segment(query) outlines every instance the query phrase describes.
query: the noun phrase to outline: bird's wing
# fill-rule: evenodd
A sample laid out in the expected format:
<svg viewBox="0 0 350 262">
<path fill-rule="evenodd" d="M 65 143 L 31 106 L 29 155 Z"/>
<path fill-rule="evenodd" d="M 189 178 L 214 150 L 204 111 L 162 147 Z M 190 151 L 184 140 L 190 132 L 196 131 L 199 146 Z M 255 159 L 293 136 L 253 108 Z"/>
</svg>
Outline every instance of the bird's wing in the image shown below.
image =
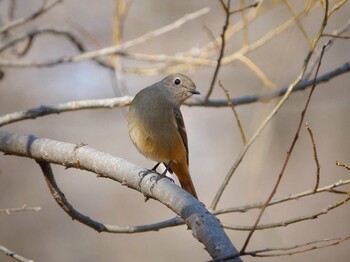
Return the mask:
<svg viewBox="0 0 350 262">
<path fill-rule="evenodd" d="M 187 154 L 187 166 L 189 163 L 189 156 L 188 143 L 186 130 L 183 118 L 180 109 L 175 107 L 173 110 L 175 117 L 178 130 L 178 131 L 180 134 L 183 142 L 186 149 Z"/>
</svg>

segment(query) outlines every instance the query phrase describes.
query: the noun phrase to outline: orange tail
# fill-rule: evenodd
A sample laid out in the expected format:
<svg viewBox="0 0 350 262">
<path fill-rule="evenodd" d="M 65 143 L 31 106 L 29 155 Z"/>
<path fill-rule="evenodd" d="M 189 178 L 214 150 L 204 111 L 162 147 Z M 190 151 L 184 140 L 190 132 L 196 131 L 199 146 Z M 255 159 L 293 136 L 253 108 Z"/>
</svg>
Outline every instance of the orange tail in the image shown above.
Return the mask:
<svg viewBox="0 0 350 262">
<path fill-rule="evenodd" d="M 171 166 L 171 168 L 177 176 L 182 187 L 185 190 L 196 198 L 198 199 L 198 197 L 194 186 L 189 172 L 188 167 L 186 163 L 173 163 Z"/>
</svg>

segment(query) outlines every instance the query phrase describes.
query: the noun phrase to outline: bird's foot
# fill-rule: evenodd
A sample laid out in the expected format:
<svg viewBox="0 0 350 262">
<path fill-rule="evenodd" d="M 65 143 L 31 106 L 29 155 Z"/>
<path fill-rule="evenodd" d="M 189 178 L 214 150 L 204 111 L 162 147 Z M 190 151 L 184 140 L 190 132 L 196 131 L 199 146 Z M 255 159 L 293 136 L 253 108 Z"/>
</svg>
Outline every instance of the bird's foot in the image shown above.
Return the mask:
<svg viewBox="0 0 350 262">
<path fill-rule="evenodd" d="M 154 182 L 153 183 L 150 188 L 151 193 L 152 192 L 154 188 L 155 184 L 157 184 L 159 180 L 163 179 L 164 178 L 168 179 L 172 182 L 175 183 L 175 181 L 170 177 L 166 176 L 167 170 L 166 170 L 161 174 L 157 173 L 157 176 L 154 176 L 150 178 L 150 181 Z"/>
<path fill-rule="evenodd" d="M 146 176 L 149 174 L 153 173 L 155 174 L 159 174 L 158 172 L 152 169 L 146 169 L 148 170 L 140 171 L 138 174 L 140 178 L 140 179 L 138 184 L 141 189 L 141 184 L 143 180 L 145 177 Z"/>
</svg>

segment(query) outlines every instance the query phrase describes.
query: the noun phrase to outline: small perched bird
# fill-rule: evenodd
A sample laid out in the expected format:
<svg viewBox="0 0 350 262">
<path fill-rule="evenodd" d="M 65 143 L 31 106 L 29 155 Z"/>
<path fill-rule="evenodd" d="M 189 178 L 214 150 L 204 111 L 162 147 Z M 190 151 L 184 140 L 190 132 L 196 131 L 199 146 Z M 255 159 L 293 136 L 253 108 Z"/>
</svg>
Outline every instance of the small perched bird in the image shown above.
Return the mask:
<svg viewBox="0 0 350 262">
<path fill-rule="evenodd" d="M 155 171 L 161 162 L 167 167 L 163 174 L 159 174 L 160 178 L 165 176 L 167 171 L 172 172 L 176 174 L 183 189 L 184 189 L 198 199 L 196 191 L 189 172 L 189 157 L 187 136 L 183 118 L 180 109 L 181 104 L 187 99 L 194 94 L 200 94 L 196 89 L 195 85 L 190 78 L 182 74 L 173 74 L 154 84 L 140 91 L 133 100 L 130 106 L 128 114 L 128 127 L 129 135 L 133 143 L 141 154 L 148 158 L 157 162 L 150 172 Z"/>
</svg>

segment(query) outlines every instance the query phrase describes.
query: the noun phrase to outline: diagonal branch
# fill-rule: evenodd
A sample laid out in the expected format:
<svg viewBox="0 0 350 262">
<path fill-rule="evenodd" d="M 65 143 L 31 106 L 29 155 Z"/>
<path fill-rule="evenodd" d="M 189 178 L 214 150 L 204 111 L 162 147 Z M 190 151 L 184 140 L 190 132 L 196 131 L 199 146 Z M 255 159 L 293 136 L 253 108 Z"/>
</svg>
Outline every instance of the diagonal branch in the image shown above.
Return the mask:
<svg viewBox="0 0 350 262">
<path fill-rule="evenodd" d="M 230 254 L 239 254 L 225 233 L 219 221 L 197 200 L 181 188 L 167 179 L 163 179 L 154 185 L 151 180 L 155 175 L 146 176 L 141 182 L 138 175 L 143 169 L 132 164 L 127 161 L 93 149 L 85 145 L 76 145 L 47 139 L 43 139 L 30 135 L 28 136 L 0 130 L 0 150 L 6 154 L 15 155 L 30 158 L 40 162 L 48 162 L 69 167 L 81 169 L 95 173 L 100 177 L 111 179 L 142 193 L 147 197 L 155 199 L 168 207 L 181 217 L 192 231 L 193 236 L 201 242 L 212 257 L 217 258 L 226 256 Z M 241 261 L 237 257 L 235 261 Z"/>
<path fill-rule="evenodd" d="M 240 255 L 244 253 L 256 228 L 260 222 L 262 216 L 269 204 L 273 197 L 276 193 L 278 188 L 286 169 L 293 151 L 298 140 L 302 125 L 304 121 L 305 115 L 309 105 L 311 98 L 317 84 L 314 84 L 311 89 L 304 108 L 301 114 L 300 120 L 294 138 L 288 151 L 284 162 L 281 170 L 279 174 L 276 182 L 271 193 L 270 194 L 265 203 L 262 207 L 252 229 L 249 233 L 247 238 L 240 252 Z M 323 47 L 321 54 L 321 58 L 317 67 L 314 79 L 317 77 L 321 64 L 325 48 L 327 47 L 327 43 Z M 326 1 L 325 17 L 323 22 L 323 26 L 325 26 L 327 22 L 328 1 Z M 319 36 L 323 33 L 321 29 Z M 315 38 L 319 40 L 319 37 Z"/>
<path fill-rule="evenodd" d="M 33 260 L 25 258 L 18 254 L 1 245 L 0 246 L 0 251 L 4 253 L 6 255 L 18 261 L 23 262 L 34 262 Z"/>
<path fill-rule="evenodd" d="M 63 1 L 61 0 L 56 0 L 52 2 L 51 3 L 41 7 L 40 9 L 29 16 L 28 17 L 20 18 L 16 20 L 10 22 L 6 24 L 0 28 L 0 34 L 1 34 L 8 31 L 13 29 L 14 28 L 22 25 L 28 22 L 29 21 L 34 19 L 38 17 L 48 11 L 52 8 L 57 4 Z"/>
<path fill-rule="evenodd" d="M 195 19 L 207 13 L 211 10 L 207 7 L 199 10 L 195 12 L 187 14 L 172 23 L 157 29 L 153 31 L 148 32 L 141 36 L 135 39 L 113 46 L 100 49 L 94 51 L 90 51 L 74 56 L 66 56 L 47 60 L 42 62 L 32 61 L 20 61 L 6 60 L 0 59 L 0 66 L 11 67 L 16 66 L 23 67 L 41 67 L 52 66 L 64 63 L 69 63 L 78 62 L 103 56 L 111 55 L 116 54 L 124 49 L 129 48 L 142 43 L 152 38 L 162 35 L 180 27 L 187 22 Z"/>
</svg>

